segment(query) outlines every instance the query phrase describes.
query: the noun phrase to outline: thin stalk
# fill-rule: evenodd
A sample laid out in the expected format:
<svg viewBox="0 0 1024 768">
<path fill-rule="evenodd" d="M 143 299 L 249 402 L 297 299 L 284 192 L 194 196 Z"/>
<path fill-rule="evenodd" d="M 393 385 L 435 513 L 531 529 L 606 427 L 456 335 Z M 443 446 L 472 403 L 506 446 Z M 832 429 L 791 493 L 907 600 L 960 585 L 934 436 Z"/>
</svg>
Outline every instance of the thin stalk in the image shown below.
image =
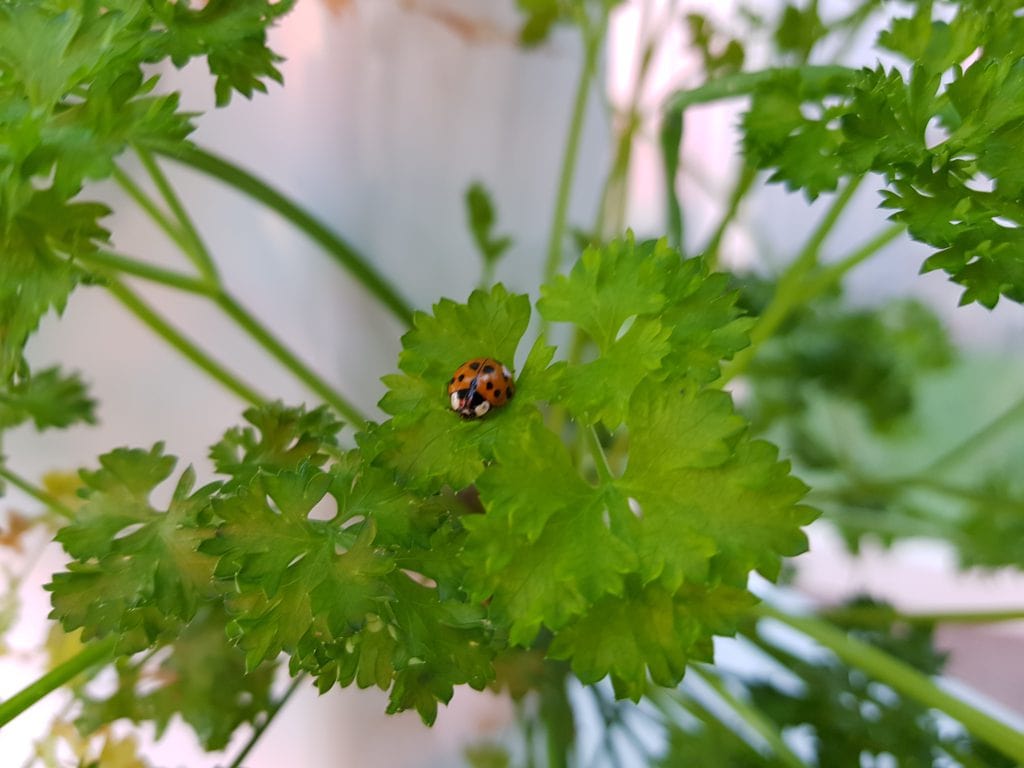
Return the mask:
<svg viewBox="0 0 1024 768">
<path fill-rule="evenodd" d="M 614 480 L 609 464 L 594 427 L 590 426 L 582 429 L 585 440 L 594 460 L 595 468 L 602 483 L 611 484 Z"/>
<path fill-rule="evenodd" d="M 412 324 L 412 309 L 408 303 L 381 273 L 375 269 L 367 258 L 325 225 L 280 192 L 241 168 L 218 156 L 198 148 L 173 145 L 145 144 L 147 149 L 216 178 L 262 203 L 296 226 L 340 264 L 372 295 L 406 325 Z"/>
<path fill-rule="evenodd" d="M 204 278 L 215 285 L 219 283 L 216 267 L 193 222 L 166 176 L 150 153 L 141 147 L 135 147 L 137 154 L 177 221 L 189 247 L 183 249 Z"/>
<path fill-rule="evenodd" d="M 976 432 L 932 461 L 920 474 L 924 475 L 940 473 L 953 467 L 962 461 L 973 452 L 984 446 L 1024 416 L 1024 398 L 1021 398 L 1002 413 Z"/>
<path fill-rule="evenodd" d="M 544 272 L 544 281 L 550 281 L 558 272 L 562 264 L 562 249 L 566 226 L 568 207 L 575 171 L 585 114 L 600 48 L 603 40 L 608 12 L 602 11 L 600 22 L 595 29 L 581 20 L 580 26 L 584 44 L 583 62 L 577 84 L 561 168 L 552 223 L 550 232 Z"/>
<path fill-rule="evenodd" d="M 670 96 L 663 107 L 664 111 L 682 110 L 695 105 L 748 96 L 764 83 L 774 80 L 782 74 L 792 72 L 797 74 L 800 79 L 816 88 L 826 84 L 833 84 L 835 92 L 840 92 L 859 76 L 859 69 L 838 65 L 804 65 L 795 67 L 772 68 L 753 72 L 739 72 L 734 74 L 716 78 L 696 88 L 678 91 Z"/>
<path fill-rule="evenodd" d="M 160 267 L 135 259 L 107 251 L 97 251 L 76 255 L 76 260 L 86 265 L 112 270 L 193 294 L 211 297 L 217 295 L 218 288 L 204 280 Z"/>
<path fill-rule="evenodd" d="M 1024 733 L 972 706 L 965 701 L 944 691 L 930 677 L 875 647 L 863 642 L 822 620 L 805 616 L 790 615 L 762 603 L 754 610 L 759 615 L 777 620 L 794 628 L 810 637 L 829 649 L 843 661 L 858 668 L 904 695 L 930 708 L 938 709 L 957 720 L 971 733 L 1017 763 L 1024 763 Z"/>
<path fill-rule="evenodd" d="M 281 341 L 276 337 L 233 297 L 224 290 L 201 280 L 124 256 L 105 252 L 101 252 L 80 258 L 84 262 L 110 269 L 212 299 L 242 330 L 289 370 L 292 374 L 333 407 L 354 425 L 365 424 L 366 418 L 342 395 L 333 389 L 317 374 L 305 364 Z"/>
<path fill-rule="evenodd" d="M 112 657 L 117 641 L 116 637 L 111 636 L 87 646 L 75 656 L 60 664 L 14 695 L 0 703 L 0 729 L 5 725 L 47 695 L 72 680 L 80 674 L 99 664 L 105 663 Z"/>
<path fill-rule="evenodd" d="M 784 741 L 777 725 L 767 718 L 763 712 L 734 695 L 717 675 L 712 672 L 705 674 L 696 665 L 691 665 L 688 671 L 707 683 L 716 693 L 748 726 L 764 740 L 783 763 L 792 768 L 808 768 L 807 764 L 798 757 Z"/>
<path fill-rule="evenodd" d="M 757 176 L 757 168 L 744 162 L 738 174 L 729 197 L 725 211 L 706 246 L 701 250 L 710 270 L 716 269 L 718 263 L 720 246 L 726 232 L 733 222 L 738 214 L 741 203 L 749 192 Z"/>
<path fill-rule="evenodd" d="M 169 344 L 195 365 L 242 399 L 254 405 L 260 405 L 265 402 L 265 398 L 222 366 L 171 325 L 137 295 L 116 279 L 108 278 L 106 287 L 123 305 Z"/>
<path fill-rule="evenodd" d="M 40 502 L 59 515 L 68 519 L 75 519 L 75 512 L 56 497 L 0 464 L 0 477 L 30 496 Z"/>
<path fill-rule="evenodd" d="M 296 377 L 331 406 L 354 426 L 364 425 L 366 417 L 350 402 L 303 362 L 284 344 L 232 297 L 224 291 L 214 298 L 217 305 L 270 354 Z"/>
<path fill-rule="evenodd" d="M 293 680 L 289 687 L 268 711 L 266 717 L 262 723 L 254 729 L 252 736 L 232 762 L 229 768 L 240 768 L 246 758 L 275 718 L 299 687 L 305 678 L 305 674 L 301 674 Z"/>
<path fill-rule="evenodd" d="M 750 345 L 736 355 L 719 380 L 721 385 L 741 374 L 748 368 L 761 344 L 772 336 L 797 306 L 806 299 L 805 291 L 808 274 L 818 265 L 821 247 L 851 200 L 864 177 L 853 177 L 836 197 L 818 225 L 811 234 L 801 251 L 779 279 L 774 296 L 751 330 Z"/>
<path fill-rule="evenodd" d="M 132 199 L 150 216 L 157 225 L 182 251 L 187 253 L 189 249 L 188 240 L 185 234 L 156 204 L 129 175 L 115 165 L 113 173 L 113 178 Z"/>
<path fill-rule="evenodd" d="M 826 610 L 820 614 L 825 620 L 844 625 L 867 626 L 887 626 L 893 623 L 918 625 L 955 624 L 989 624 L 1007 622 L 1024 621 L 1024 609 L 988 611 L 971 611 L 973 610 L 912 613 L 905 613 L 891 608 L 878 606 L 852 606 Z"/>
<path fill-rule="evenodd" d="M 904 232 L 906 227 L 902 224 L 895 224 L 882 231 L 846 256 L 834 263 L 822 269 L 810 282 L 807 289 L 808 295 L 818 295 L 837 282 L 844 275 L 858 265 L 874 255 Z"/>
</svg>

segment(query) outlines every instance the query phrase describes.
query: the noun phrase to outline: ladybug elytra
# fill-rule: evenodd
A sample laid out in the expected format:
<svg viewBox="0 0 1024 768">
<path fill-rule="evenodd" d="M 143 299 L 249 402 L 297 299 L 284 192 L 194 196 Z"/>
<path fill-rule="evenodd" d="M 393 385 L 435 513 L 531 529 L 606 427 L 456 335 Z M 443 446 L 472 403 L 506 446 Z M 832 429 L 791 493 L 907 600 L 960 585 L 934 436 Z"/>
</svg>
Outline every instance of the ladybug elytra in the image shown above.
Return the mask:
<svg viewBox="0 0 1024 768">
<path fill-rule="evenodd" d="M 464 363 L 457 369 L 448 383 L 448 391 L 452 409 L 465 419 L 481 418 L 492 409 L 503 405 L 514 396 L 515 388 L 511 372 L 503 363 L 491 358 L 474 358 Z"/>
</svg>

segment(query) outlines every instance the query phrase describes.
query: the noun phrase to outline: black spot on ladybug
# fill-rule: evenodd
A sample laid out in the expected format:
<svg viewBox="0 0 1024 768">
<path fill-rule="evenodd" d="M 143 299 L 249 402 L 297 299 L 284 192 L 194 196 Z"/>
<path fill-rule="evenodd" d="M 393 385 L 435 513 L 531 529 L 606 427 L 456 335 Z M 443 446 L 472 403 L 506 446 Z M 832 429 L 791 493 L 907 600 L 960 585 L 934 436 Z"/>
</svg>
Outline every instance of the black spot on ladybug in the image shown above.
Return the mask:
<svg viewBox="0 0 1024 768">
<path fill-rule="evenodd" d="M 464 374 L 460 374 L 458 377 L 458 381 L 460 381 L 460 382 L 464 380 L 465 376 Z"/>
<path fill-rule="evenodd" d="M 480 365 L 478 362 L 473 362 L 469 364 L 469 367 L 474 371 L 479 369 Z"/>
<path fill-rule="evenodd" d="M 509 389 L 507 395 L 507 399 L 511 400 L 514 396 L 514 391 L 513 389 Z"/>
<path fill-rule="evenodd" d="M 494 388 L 493 382 L 489 381 L 486 384 L 486 389 L 489 390 L 493 390 Z"/>
<path fill-rule="evenodd" d="M 449 385 L 449 386 L 453 384 L 455 380 L 454 378 L 451 378 L 448 383 Z"/>
<path fill-rule="evenodd" d="M 494 394 L 495 396 L 500 398 L 502 394 L 502 390 L 500 389 L 498 389 L 494 391 Z"/>
<path fill-rule="evenodd" d="M 483 369 L 483 372 L 487 374 L 493 373 L 495 370 L 494 366 L 489 365 L 485 365 Z"/>
</svg>

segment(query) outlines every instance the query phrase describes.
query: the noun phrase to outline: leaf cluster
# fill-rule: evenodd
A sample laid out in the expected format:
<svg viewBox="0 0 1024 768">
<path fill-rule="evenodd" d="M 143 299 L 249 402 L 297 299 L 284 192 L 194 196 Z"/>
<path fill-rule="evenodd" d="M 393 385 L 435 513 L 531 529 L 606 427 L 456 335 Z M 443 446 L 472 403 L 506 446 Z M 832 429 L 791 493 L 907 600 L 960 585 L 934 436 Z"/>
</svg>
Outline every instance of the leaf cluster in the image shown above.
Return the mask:
<svg viewBox="0 0 1024 768">
<path fill-rule="evenodd" d="M 214 0 L 197 9 L 173 0 L 117 0 L 113 2 L 36 0 L 0 5 L 0 131 L 5 136 L 0 157 L 0 247 L 4 255 L 4 278 L 0 283 L 0 386 L 5 385 L 22 366 L 22 347 L 47 310 L 62 311 L 71 290 L 84 276 L 75 263 L 75 256 L 95 249 L 109 237 L 100 220 L 110 212 L 104 205 L 77 199 L 85 183 L 109 177 L 114 172 L 116 159 L 130 145 L 181 144 L 193 130 L 190 114 L 180 111 L 178 93 L 157 93 L 158 79 L 149 66 L 167 59 L 180 68 L 193 58 L 205 56 L 216 81 L 217 104 L 227 103 L 233 90 L 248 96 L 255 90 L 265 90 L 264 79 L 280 80 L 276 57 L 266 46 L 266 28 L 291 7 L 292 2 Z"/>
<path fill-rule="evenodd" d="M 992 308 L 1001 296 L 1024 301 L 1024 276 L 1019 257 L 1022 219 L 1019 205 L 1024 177 L 1016 148 L 1020 143 L 1023 24 L 1017 1 L 1006 0 L 993 3 L 957 2 L 952 18 L 941 18 L 930 2 L 916 4 L 910 17 L 896 17 L 878 39 L 880 46 L 909 63 L 838 72 L 831 78 L 808 77 L 806 69 L 781 69 L 761 84 L 743 121 L 745 153 L 752 164 L 773 171 L 771 179 L 805 192 L 810 198 L 835 189 L 841 178 L 876 173 L 889 185 L 882 195 L 893 220 L 905 223 L 912 237 L 936 249 L 924 264 L 924 271 L 942 269 L 965 288 L 961 303 L 977 302 Z"/>
</svg>

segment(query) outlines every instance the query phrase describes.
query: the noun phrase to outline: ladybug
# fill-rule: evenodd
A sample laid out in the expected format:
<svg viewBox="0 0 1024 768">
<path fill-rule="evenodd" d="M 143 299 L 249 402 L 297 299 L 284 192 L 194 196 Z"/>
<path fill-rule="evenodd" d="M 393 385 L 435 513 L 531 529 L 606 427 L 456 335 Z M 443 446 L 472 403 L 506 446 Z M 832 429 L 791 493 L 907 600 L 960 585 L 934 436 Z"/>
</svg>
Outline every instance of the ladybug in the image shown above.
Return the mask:
<svg viewBox="0 0 1024 768">
<path fill-rule="evenodd" d="M 474 358 L 464 363 L 457 369 L 448 383 L 448 392 L 452 409 L 465 419 L 481 418 L 492 409 L 503 405 L 514 396 L 515 388 L 512 375 L 508 368 L 500 362 L 491 358 Z"/>
</svg>

